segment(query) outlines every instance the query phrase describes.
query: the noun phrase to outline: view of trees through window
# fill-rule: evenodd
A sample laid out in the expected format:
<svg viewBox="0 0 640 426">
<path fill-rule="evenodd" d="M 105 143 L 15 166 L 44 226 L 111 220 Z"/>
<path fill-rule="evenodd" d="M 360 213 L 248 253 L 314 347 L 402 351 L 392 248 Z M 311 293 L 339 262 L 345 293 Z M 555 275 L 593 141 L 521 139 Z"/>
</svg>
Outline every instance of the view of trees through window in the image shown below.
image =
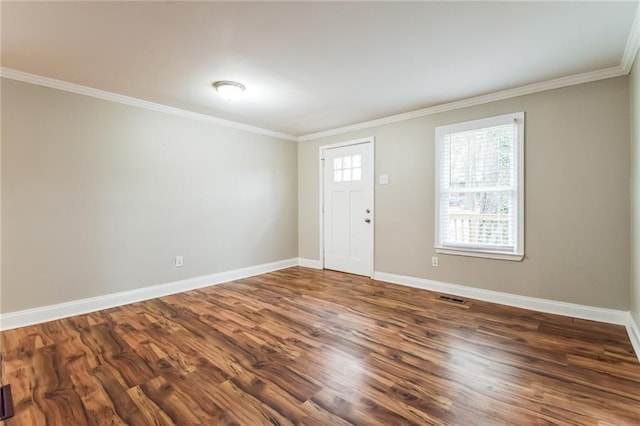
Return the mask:
<svg viewBox="0 0 640 426">
<path fill-rule="evenodd" d="M 516 196 L 516 181 L 514 125 L 510 124 L 448 134 L 444 138 L 441 203 L 441 212 L 449 226 L 444 229 L 444 243 L 490 246 L 513 246 L 513 222 L 515 218 Z"/>
</svg>

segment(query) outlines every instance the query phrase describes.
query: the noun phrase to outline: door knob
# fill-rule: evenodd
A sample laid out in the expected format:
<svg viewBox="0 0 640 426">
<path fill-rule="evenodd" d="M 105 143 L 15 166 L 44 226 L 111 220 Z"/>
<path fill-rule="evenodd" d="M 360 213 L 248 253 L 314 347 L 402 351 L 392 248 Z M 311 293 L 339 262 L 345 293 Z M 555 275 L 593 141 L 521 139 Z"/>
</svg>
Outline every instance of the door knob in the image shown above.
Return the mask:
<svg viewBox="0 0 640 426">
<path fill-rule="evenodd" d="M 365 221 L 366 223 L 370 223 L 371 221 L 371 219 L 370 218 L 366 218 Z"/>
<path fill-rule="evenodd" d="M 370 213 L 370 209 L 366 209 L 366 213 Z"/>
</svg>

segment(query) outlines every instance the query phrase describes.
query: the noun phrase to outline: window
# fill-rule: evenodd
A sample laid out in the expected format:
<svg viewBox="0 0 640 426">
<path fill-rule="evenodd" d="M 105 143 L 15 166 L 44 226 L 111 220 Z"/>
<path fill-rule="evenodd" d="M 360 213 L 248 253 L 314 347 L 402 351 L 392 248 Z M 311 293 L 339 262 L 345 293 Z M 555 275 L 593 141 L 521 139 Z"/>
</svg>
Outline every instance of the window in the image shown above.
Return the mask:
<svg viewBox="0 0 640 426">
<path fill-rule="evenodd" d="M 524 216 L 523 212 L 524 188 L 524 112 L 511 114 L 436 128 L 436 229 L 435 246 L 436 252 L 481 257 L 486 257 L 510 260 L 521 260 L 524 254 Z"/>
<path fill-rule="evenodd" d="M 361 155 L 357 155 L 335 158 L 333 164 L 334 182 L 360 181 L 362 176 Z"/>
</svg>

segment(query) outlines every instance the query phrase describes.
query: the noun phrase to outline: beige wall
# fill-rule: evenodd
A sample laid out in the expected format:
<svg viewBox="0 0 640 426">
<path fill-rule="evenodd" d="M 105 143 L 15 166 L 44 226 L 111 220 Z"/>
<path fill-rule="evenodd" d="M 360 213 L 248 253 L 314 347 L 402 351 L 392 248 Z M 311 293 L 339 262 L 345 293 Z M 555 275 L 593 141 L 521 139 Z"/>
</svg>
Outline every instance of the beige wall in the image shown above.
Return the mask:
<svg viewBox="0 0 640 426">
<path fill-rule="evenodd" d="M 601 307 L 628 310 L 630 258 L 629 251 L 629 102 L 627 77 L 620 77 L 414 119 L 302 143 L 298 152 L 299 206 L 299 253 L 302 258 L 319 259 L 318 210 L 318 146 L 375 135 L 376 174 L 389 173 L 390 185 L 375 185 L 375 270 L 423 278 L 516 294 Z M 432 267 L 429 260 L 434 254 L 434 130 L 436 126 L 524 110 L 526 112 L 525 148 L 526 155 L 525 260 L 518 262 L 440 255 L 440 267 Z"/>
<path fill-rule="evenodd" d="M 389 173 L 391 184 L 376 187 L 376 270 L 555 300 L 618 309 L 629 309 L 629 271 L 632 271 L 632 310 L 640 322 L 640 274 L 630 262 L 629 195 L 629 92 L 634 123 L 638 123 L 638 70 L 634 66 L 630 87 L 626 77 L 586 84 L 406 121 L 299 144 L 86 97 L 2 79 L 2 279 L 0 312 L 4 313 L 189 278 L 298 256 L 318 260 L 318 146 L 368 136 L 376 136 L 376 173 Z M 526 253 L 523 263 L 440 255 L 440 266 L 433 269 L 433 177 L 434 127 L 441 125 L 522 110 L 526 112 Z M 173 267 L 175 255 L 185 255 L 185 267 Z M 633 149 L 634 171 L 640 162 L 639 149 Z M 634 126 L 634 148 L 640 141 L 638 126 Z M 632 205 L 634 224 L 640 215 Z"/>
<path fill-rule="evenodd" d="M 631 313 L 635 320 L 636 324 L 640 324 L 640 63 L 637 58 L 630 74 L 630 85 L 631 141 L 631 251 Z"/>
<path fill-rule="evenodd" d="M 2 79 L 2 282 L 0 312 L 4 313 L 153 285 L 290 258 L 297 257 L 297 144 L 292 142 L 14 81 Z M 185 266 L 179 269 L 174 266 L 175 255 L 184 255 Z"/>
</svg>

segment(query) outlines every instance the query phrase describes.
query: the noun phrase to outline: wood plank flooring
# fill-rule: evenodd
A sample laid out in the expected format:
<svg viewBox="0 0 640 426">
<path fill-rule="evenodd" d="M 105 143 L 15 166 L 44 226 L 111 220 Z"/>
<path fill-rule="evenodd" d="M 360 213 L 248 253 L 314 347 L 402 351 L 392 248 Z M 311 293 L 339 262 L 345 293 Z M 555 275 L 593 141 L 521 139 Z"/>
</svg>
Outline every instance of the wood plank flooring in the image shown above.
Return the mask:
<svg viewBox="0 0 640 426">
<path fill-rule="evenodd" d="M 5 426 L 28 425 L 290 425 L 376 425 L 640 425 L 640 367 L 623 327 L 539 313 L 471 300 L 462 305 L 437 300 L 437 294 L 330 271 L 318 271 L 296 267 L 234 282 L 2 333 L 2 384 L 11 383 L 16 414 Z"/>
</svg>

